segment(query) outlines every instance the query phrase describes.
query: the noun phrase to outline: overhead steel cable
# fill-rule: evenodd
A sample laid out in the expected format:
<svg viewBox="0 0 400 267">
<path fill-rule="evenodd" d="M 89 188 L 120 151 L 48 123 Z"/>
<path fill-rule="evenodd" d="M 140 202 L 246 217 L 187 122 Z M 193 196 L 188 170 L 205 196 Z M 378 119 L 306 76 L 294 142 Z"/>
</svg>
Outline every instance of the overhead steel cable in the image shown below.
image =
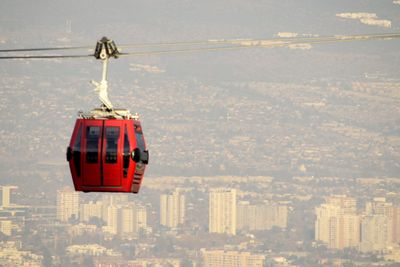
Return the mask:
<svg viewBox="0 0 400 267">
<path fill-rule="evenodd" d="M 253 41 L 299 41 L 301 42 L 306 41 L 327 40 L 336 40 L 338 41 L 348 39 L 354 40 L 373 39 L 383 39 L 400 38 L 400 33 L 391 33 L 387 34 L 376 34 L 354 35 L 342 35 L 322 36 L 300 37 L 289 37 L 265 39 L 256 39 Z"/>
<path fill-rule="evenodd" d="M 286 37 L 263 39 L 240 38 L 236 39 L 215 39 L 192 41 L 171 42 L 149 43 L 141 43 L 125 44 L 117 46 L 123 48 L 143 48 L 147 47 L 168 46 L 177 46 L 200 45 L 207 45 L 230 44 L 242 41 L 278 41 L 299 40 L 297 41 L 320 39 L 334 38 L 336 39 L 340 37 L 342 38 L 363 39 L 371 39 L 375 38 L 379 39 L 394 38 L 400 38 L 400 33 L 390 33 L 386 34 L 376 34 L 354 35 L 339 35 L 327 36 L 305 37 Z"/>
<path fill-rule="evenodd" d="M 168 46 L 179 46 L 202 45 L 232 44 L 236 42 L 245 41 L 286 41 L 288 40 L 293 41 L 297 41 L 327 39 L 336 39 L 340 38 L 349 39 L 377 39 L 396 38 L 400 38 L 400 33 L 386 33 L 384 34 L 375 34 L 353 35 L 339 35 L 327 36 L 305 37 L 287 37 L 260 39 L 243 38 L 231 39 L 213 39 L 193 41 L 166 42 L 154 43 L 136 43 L 119 45 L 118 48 L 143 48 L 147 47 Z M 78 46 L 74 47 L 56 47 L 34 48 L 8 49 L 0 49 L 0 52 L 22 52 L 45 51 L 51 51 L 74 50 L 79 50 L 86 49 L 93 50 L 93 46 Z"/>
<path fill-rule="evenodd" d="M 266 48 L 289 46 L 299 44 L 311 44 L 328 43 L 352 41 L 380 40 L 400 38 L 400 33 L 389 33 L 387 34 L 346 35 L 341 35 L 317 37 L 297 37 L 281 38 L 259 39 L 224 39 L 216 40 L 194 41 L 175 42 L 165 43 L 153 43 L 133 44 L 121 45 L 120 48 L 141 48 L 163 46 L 188 46 L 201 45 L 204 47 L 190 47 L 178 49 L 155 50 L 143 51 L 136 51 L 119 53 L 118 56 L 135 56 L 154 55 L 199 52 L 209 51 L 234 50 L 248 48 L 255 48 L 259 47 Z M 0 56 L 0 59 L 44 59 L 67 58 L 79 58 L 92 57 L 93 54 L 85 55 L 16 55 Z M 93 49 L 88 46 L 79 46 L 77 47 L 31 48 L 21 49 L 4 49 L 0 51 L 9 53 L 22 52 L 56 51 L 87 49 Z M 217 46 L 224 44 L 226 46 Z"/>
<path fill-rule="evenodd" d="M 68 58 L 84 58 L 93 57 L 93 55 L 24 55 L 20 56 L 0 56 L 0 59 L 54 59 L 61 58 L 59 59 Z"/>
<path fill-rule="evenodd" d="M 355 35 L 351 36 L 347 35 L 340 35 L 334 36 L 322 37 L 307 39 L 308 38 L 300 39 L 292 39 L 289 43 L 288 41 L 287 45 L 296 44 L 313 44 L 328 43 L 347 42 L 358 41 L 379 40 L 394 39 L 398 39 L 400 38 L 400 34 L 388 34 L 384 35 Z"/>
<path fill-rule="evenodd" d="M 252 46 L 244 45 L 233 45 L 229 46 L 209 47 L 192 48 L 180 49 L 178 49 L 158 50 L 154 51 L 138 51 L 132 52 L 120 53 L 119 56 L 141 56 L 151 55 L 172 54 L 184 53 L 197 52 L 217 51 L 224 50 L 233 50 L 247 48 L 252 48 Z"/>
<path fill-rule="evenodd" d="M 182 53 L 199 52 L 208 51 L 231 50 L 241 49 L 248 48 L 265 48 L 282 47 L 301 44 L 312 44 L 329 43 L 340 42 L 374 40 L 385 39 L 400 38 L 400 34 L 387 34 L 383 35 L 365 35 L 343 36 L 329 36 L 325 37 L 303 38 L 291 38 L 269 39 L 233 39 L 229 41 L 232 45 L 230 46 L 205 47 L 195 48 L 185 48 L 172 50 L 146 51 L 133 52 L 125 53 L 121 53 L 120 56 L 141 56 L 150 55 L 171 54 Z"/>
<path fill-rule="evenodd" d="M 49 51 L 56 51 L 73 50 L 77 50 L 88 49 L 93 50 L 93 46 L 78 46 L 76 47 L 55 47 L 37 48 L 30 48 L 12 49 L 0 49 L 0 52 L 30 52 Z"/>
</svg>

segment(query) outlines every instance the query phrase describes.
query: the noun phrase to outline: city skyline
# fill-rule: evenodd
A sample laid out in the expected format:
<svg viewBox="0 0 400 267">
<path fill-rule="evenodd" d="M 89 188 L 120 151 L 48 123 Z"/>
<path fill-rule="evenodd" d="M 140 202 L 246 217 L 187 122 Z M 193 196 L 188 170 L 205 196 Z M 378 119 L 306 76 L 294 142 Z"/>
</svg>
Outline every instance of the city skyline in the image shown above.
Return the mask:
<svg viewBox="0 0 400 267">
<path fill-rule="evenodd" d="M 295 193 L 290 197 L 284 194 L 289 184 L 296 185 L 296 192 L 313 189 L 312 184 L 297 179 L 278 190 L 281 181 L 269 180 L 270 186 L 280 194 L 270 199 L 261 192 L 218 187 L 218 179 L 208 180 L 207 190 L 198 191 L 195 187 L 180 186 L 160 194 L 160 198 L 149 202 L 137 203 L 124 194 L 104 194 L 95 200 L 89 195 L 75 192 L 70 188 L 64 188 L 57 193 L 58 197 L 53 209 L 46 209 L 33 205 L 25 207 L 20 216 L 4 218 L 9 211 L 11 215 L 19 205 L 12 203 L 1 209 L 0 231 L 9 241 L 3 244 L 0 254 L 0 262 L 13 252 L 17 263 L 22 252 L 31 257 L 30 263 L 34 266 L 38 262 L 44 262 L 43 258 L 34 253 L 30 254 L 15 247 L 11 237 L 20 235 L 23 228 L 34 218 L 37 223 L 64 223 L 58 227 L 65 228 L 72 239 L 90 237 L 86 242 L 66 245 L 67 257 L 76 260 L 76 263 L 83 264 L 83 255 L 92 255 L 94 264 L 111 263 L 104 258 L 113 258 L 112 262 L 123 264 L 150 264 L 168 262 L 175 267 L 189 261 L 169 256 L 163 256 L 167 247 L 154 247 L 153 252 L 160 257 L 151 259 L 147 253 L 149 242 L 153 235 L 175 235 L 179 239 L 189 231 L 195 235 L 194 240 L 200 241 L 199 248 L 201 253 L 196 257 L 190 257 L 189 263 L 204 266 L 230 266 L 235 263 L 241 266 L 256 266 L 284 264 L 291 267 L 289 258 L 269 252 L 262 252 L 265 245 L 257 236 L 275 232 L 277 234 L 296 229 L 295 214 L 304 212 L 301 204 L 310 200 Z M 331 194 L 326 190 L 326 198 L 312 210 L 312 205 L 308 207 L 310 215 L 315 214 L 315 221 L 310 221 L 315 227 L 315 236 L 307 241 L 318 250 L 325 246 L 339 253 L 347 248 L 353 248 L 364 255 L 385 252 L 385 258 L 388 262 L 397 261 L 399 252 L 395 245 L 399 240 L 398 232 L 400 228 L 400 205 L 387 200 L 386 197 L 370 197 L 358 203 L 362 199 L 345 195 Z M 169 212 L 175 214 L 174 210 L 184 207 L 185 223 L 173 226 L 164 234 L 162 213 L 166 211 L 162 199 L 168 196 L 175 200 L 185 199 L 186 204 L 170 207 Z M 133 242 L 135 254 L 134 258 L 127 258 L 125 252 L 104 246 L 104 242 L 94 243 L 89 240 L 100 237 L 115 241 L 116 237 L 123 242 Z M 212 229 L 198 232 L 197 226 L 220 228 L 221 241 L 226 244 L 222 247 L 207 247 L 204 243 L 212 235 L 216 235 Z M 369 179 L 358 179 L 357 184 L 352 190 L 366 190 L 379 184 Z M 201 224 L 193 212 L 208 207 L 208 219 Z M 235 218 L 223 219 L 233 213 L 231 207 L 223 212 L 222 207 L 228 208 L 231 204 L 237 207 L 237 212 Z M 240 242 L 235 245 L 223 242 L 224 238 L 236 236 Z M 209 202 L 205 202 L 202 207 L 195 201 L 200 196 L 210 198 Z M 250 179 L 236 178 L 238 189 Z M 266 180 L 254 176 L 253 183 L 261 185 Z M 13 186 L 3 186 L 5 191 L 14 188 L 13 192 L 9 197 L 18 193 Z M 224 177 L 225 181 L 235 181 L 234 177 Z M 172 184 L 179 184 L 183 178 L 174 180 Z M 302 259 L 301 252 L 297 257 L 298 263 Z M 387 197 L 394 199 L 388 190 Z M 234 225 L 238 225 L 236 231 L 232 231 Z M 153 192 L 164 190 L 153 188 Z M 319 187 L 324 191 L 329 187 Z M 148 245 L 141 248 L 143 242 Z M 215 222 L 209 225 L 209 220 Z M 232 219 L 237 223 L 231 224 Z"/>
</svg>

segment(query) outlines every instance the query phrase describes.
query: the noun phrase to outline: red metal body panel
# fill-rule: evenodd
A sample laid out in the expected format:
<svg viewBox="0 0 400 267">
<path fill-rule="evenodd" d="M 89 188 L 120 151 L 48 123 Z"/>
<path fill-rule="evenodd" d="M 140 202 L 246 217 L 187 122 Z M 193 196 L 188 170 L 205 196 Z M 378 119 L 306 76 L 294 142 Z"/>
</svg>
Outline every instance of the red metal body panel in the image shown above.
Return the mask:
<svg viewBox="0 0 400 267">
<path fill-rule="evenodd" d="M 146 166 L 145 164 L 138 162 L 135 167 L 134 177 L 132 185 L 132 192 L 138 192 L 140 188 L 143 179 Z M 136 147 L 140 147 L 142 151 L 146 150 L 146 145 L 145 140 L 143 134 L 141 125 L 139 121 L 134 121 L 133 123 L 135 135 L 136 145 Z"/>
<path fill-rule="evenodd" d="M 74 185 L 76 191 L 93 192 L 129 192 L 138 193 L 144 175 L 145 167 L 148 161 L 148 154 L 139 121 L 131 119 L 84 119 L 80 118 L 76 121 L 75 126 L 67 152 L 67 156 Z M 139 149 L 145 157 L 136 163 L 131 155 L 135 149 Z M 139 127 L 140 131 L 134 130 Z"/>
<path fill-rule="evenodd" d="M 76 151 L 81 148 L 80 144 L 77 146 L 76 142 L 81 140 L 81 136 L 78 136 L 78 132 L 82 130 L 82 120 L 76 120 L 76 121 L 73 132 L 70 142 L 69 148 L 73 149 L 72 150 L 72 151 Z M 81 175 L 79 170 L 78 172 L 77 167 L 75 163 L 76 159 L 80 165 L 80 156 L 78 159 L 75 154 L 74 156 L 70 161 L 69 159 L 69 163 L 71 174 L 72 178 L 73 177 L 73 181 L 75 189 L 80 188 L 81 186 L 81 180 L 79 179 L 75 179 L 74 177 L 78 177 Z"/>
<path fill-rule="evenodd" d="M 111 120 L 104 121 L 103 136 L 102 162 L 103 171 L 102 173 L 103 177 L 103 181 L 102 185 L 107 186 L 121 186 L 122 181 L 121 180 L 123 172 L 122 167 L 122 160 L 123 136 L 124 126 L 123 121 Z M 109 130 L 114 128 L 119 129 L 118 134 L 118 138 L 116 142 L 117 149 L 116 156 L 116 162 L 107 162 L 107 157 L 106 152 L 107 154 L 107 149 L 110 144 L 108 143 L 114 143 L 107 138 L 106 133 Z M 109 158 L 114 156 L 108 156 Z"/>
</svg>

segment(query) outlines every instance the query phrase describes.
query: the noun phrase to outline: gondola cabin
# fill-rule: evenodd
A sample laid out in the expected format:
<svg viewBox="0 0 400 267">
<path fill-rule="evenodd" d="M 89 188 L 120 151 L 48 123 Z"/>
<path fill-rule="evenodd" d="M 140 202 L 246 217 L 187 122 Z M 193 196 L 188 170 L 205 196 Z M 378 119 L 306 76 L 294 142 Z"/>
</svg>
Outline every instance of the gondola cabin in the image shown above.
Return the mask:
<svg viewBox="0 0 400 267">
<path fill-rule="evenodd" d="M 77 118 L 69 146 L 67 149 L 67 156 L 74 186 L 76 191 L 91 192 L 127 192 L 138 193 L 149 157 L 140 122 L 137 118 L 133 117 L 123 119 L 95 118 L 83 118 Z"/>
<path fill-rule="evenodd" d="M 127 192 L 138 193 L 142 182 L 146 166 L 148 164 L 149 156 L 138 115 L 132 115 L 128 109 L 115 109 L 108 97 L 108 88 L 107 75 L 108 61 L 110 57 L 118 58 L 120 54 L 114 42 L 104 36 L 96 45 L 94 57 L 103 61 L 102 78 L 100 82 L 92 81 L 102 104 L 100 108 L 96 108 L 87 113 L 79 112 L 67 151 L 66 156 L 69 165 L 74 186 L 76 191 L 91 192 Z"/>
</svg>

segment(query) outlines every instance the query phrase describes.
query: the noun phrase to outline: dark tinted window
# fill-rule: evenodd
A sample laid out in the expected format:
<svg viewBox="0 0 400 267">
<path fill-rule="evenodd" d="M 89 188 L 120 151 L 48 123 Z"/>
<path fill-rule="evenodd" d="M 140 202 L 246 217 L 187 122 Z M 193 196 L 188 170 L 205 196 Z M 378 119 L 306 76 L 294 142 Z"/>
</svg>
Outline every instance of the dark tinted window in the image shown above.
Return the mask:
<svg viewBox="0 0 400 267">
<path fill-rule="evenodd" d="M 118 127 L 106 127 L 105 131 L 106 139 L 106 158 L 105 162 L 108 163 L 117 163 L 117 162 L 118 142 L 120 133 L 120 128 Z"/>
<path fill-rule="evenodd" d="M 128 170 L 130 161 L 130 144 L 127 129 L 127 128 L 125 125 L 124 142 L 123 160 L 123 176 L 126 177 L 127 177 Z"/>
<path fill-rule="evenodd" d="M 87 148 L 86 155 L 86 162 L 89 163 L 97 163 L 98 161 L 99 140 L 101 132 L 101 127 L 99 126 L 88 126 L 86 129 L 86 150 Z"/>
<path fill-rule="evenodd" d="M 81 125 L 78 131 L 76 139 L 72 150 L 74 163 L 76 170 L 77 175 L 80 176 L 81 170 L 81 161 L 80 163 L 81 155 L 81 143 L 82 129 L 82 125 Z"/>
</svg>

